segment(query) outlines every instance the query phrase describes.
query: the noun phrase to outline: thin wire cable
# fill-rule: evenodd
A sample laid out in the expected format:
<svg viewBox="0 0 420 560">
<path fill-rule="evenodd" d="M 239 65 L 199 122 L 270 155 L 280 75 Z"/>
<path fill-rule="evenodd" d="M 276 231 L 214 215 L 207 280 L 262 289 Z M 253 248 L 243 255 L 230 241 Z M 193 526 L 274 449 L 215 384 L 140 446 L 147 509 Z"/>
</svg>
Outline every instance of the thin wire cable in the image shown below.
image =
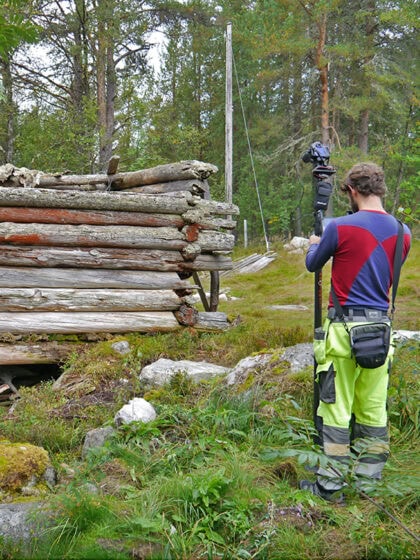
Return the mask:
<svg viewBox="0 0 420 560">
<path fill-rule="evenodd" d="M 254 163 L 251 145 L 248 130 L 242 98 L 238 77 L 235 60 L 233 53 L 232 54 L 233 64 L 236 81 L 238 89 L 239 96 L 242 114 L 243 118 L 247 141 L 251 164 L 259 206 L 262 222 L 267 252 L 269 251 L 269 243 L 265 224 L 264 219 L 263 211 L 257 178 Z"/>
</svg>

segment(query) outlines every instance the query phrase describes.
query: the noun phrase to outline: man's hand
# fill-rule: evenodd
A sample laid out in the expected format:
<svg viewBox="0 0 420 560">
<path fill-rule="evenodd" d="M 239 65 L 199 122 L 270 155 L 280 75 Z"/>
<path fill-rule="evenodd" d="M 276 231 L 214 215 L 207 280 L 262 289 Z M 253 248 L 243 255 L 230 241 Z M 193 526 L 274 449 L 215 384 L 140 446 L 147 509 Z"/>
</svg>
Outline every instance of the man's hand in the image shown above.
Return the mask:
<svg viewBox="0 0 420 560">
<path fill-rule="evenodd" d="M 319 244 L 321 239 L 320 237 L 315 235 L 311 235 L 309 238 L 309 241 L 310 245 Z"/>
</svg>

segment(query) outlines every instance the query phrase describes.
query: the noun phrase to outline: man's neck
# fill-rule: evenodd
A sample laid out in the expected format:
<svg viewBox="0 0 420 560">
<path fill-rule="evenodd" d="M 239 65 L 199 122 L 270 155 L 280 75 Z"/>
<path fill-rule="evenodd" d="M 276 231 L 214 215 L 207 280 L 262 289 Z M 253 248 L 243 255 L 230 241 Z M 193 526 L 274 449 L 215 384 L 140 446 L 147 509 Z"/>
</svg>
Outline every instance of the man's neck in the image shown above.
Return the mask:
<svg viewBox="0 0 420 560">
<path fill-rule="evenodd" d="M 371 195 L 366 197 L 361 196 L 357 197 L 357 202 L 359 210 L 367 210 L 385 212 L 383 207 L 381 198 L 375 195 Z"/>
</svg>

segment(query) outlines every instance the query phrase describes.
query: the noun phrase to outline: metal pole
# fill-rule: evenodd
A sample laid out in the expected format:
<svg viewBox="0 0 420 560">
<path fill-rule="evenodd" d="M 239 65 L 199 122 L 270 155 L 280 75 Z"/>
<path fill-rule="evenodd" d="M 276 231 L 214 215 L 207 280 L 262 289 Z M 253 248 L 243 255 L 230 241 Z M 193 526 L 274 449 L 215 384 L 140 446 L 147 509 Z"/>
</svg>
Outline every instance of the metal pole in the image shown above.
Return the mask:
<svg viewBox="0 0 420 560">
<path fill-rule="evenodd" d="M 225 194 L 226 202 L 232 203 L 232 187 L 233 135 L 233 121 L 232 114 L 233 110 L 232 93 L 232 23 L 227 23 L 226 40 L 226 94 L 225 117 Z"/>
<path fill-rule="evenodd" d="M 245 218 L 243 223 L 244 231 L 244 247 L 247 248 L 248 246 L 248 236 L 247 221 Z"/>
</svg>

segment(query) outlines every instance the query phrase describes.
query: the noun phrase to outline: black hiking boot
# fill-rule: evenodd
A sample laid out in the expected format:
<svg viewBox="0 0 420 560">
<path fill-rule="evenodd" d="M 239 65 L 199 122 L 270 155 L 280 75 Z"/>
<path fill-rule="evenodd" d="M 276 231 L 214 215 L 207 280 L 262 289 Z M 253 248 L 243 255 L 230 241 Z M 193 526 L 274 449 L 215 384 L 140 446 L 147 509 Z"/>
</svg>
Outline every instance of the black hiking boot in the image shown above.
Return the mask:
<svg viewBox="0 0 420 560">
<path fill-rule="evenodd" d="M 344 504 L 344 496 L 342 492 L 337 495 L 338 490 L 334 490 L 332 491 L 326 490 L 319 485 L 317 481 L 315 482 L 311 482 L 307 480 L 303 480 L 299 482 L 299 488 L 310 492 L 314 495 L 320 497 L 325 500 L 331 502 L 339 504 Z"/>
</svg>

